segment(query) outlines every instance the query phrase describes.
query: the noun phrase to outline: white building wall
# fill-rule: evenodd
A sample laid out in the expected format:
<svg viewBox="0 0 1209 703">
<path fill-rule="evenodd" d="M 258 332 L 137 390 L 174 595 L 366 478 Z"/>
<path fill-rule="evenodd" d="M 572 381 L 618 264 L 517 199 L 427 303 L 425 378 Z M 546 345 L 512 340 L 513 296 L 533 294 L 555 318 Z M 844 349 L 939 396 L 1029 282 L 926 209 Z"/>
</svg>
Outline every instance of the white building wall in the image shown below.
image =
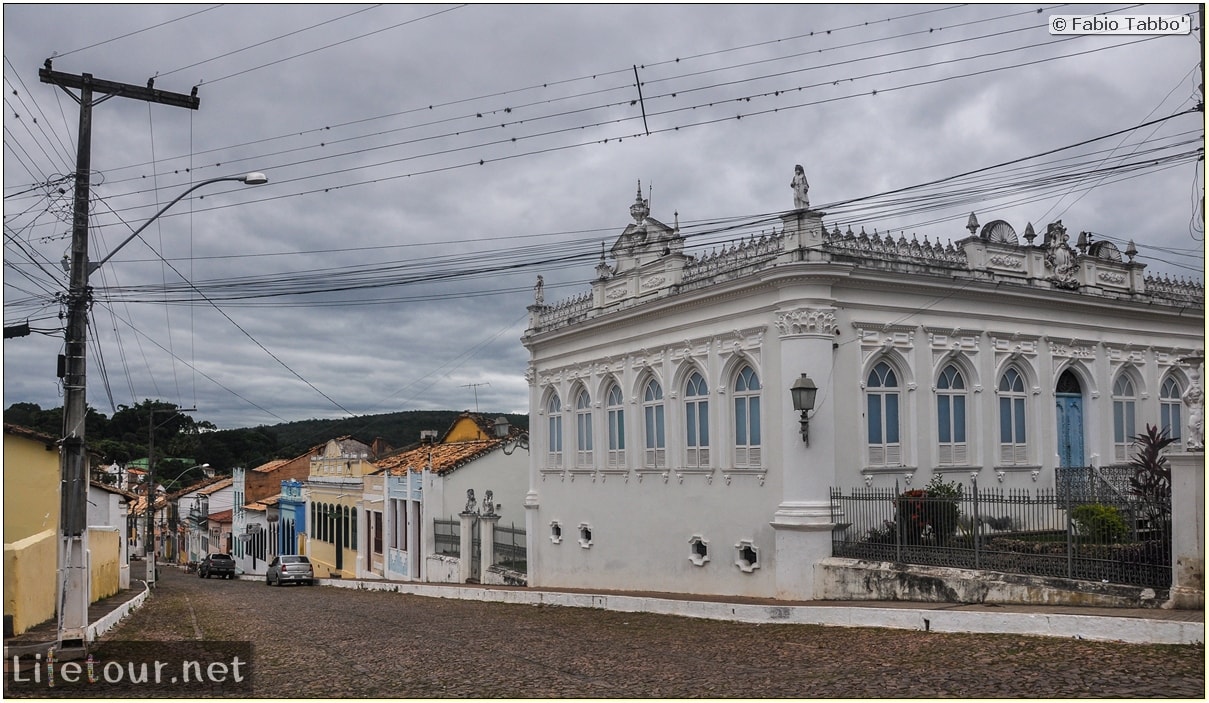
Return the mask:
<svg viewBox="0 0 1209 703">
<path fill-rule="evenodd" d="M 1203 311 L 1158 307 L 1116 291 L 1103 295 L 1023 282 L 1046 276 L 1040 248 L 988 251 L 990 244 L 970 243 L 973 258 L 1016 280 L 1007 285 L 899 263 L 822 261 L 816 250 L 797 259 L 785 253 L 776 263 L 669 294 L 660 276 L 639 268 L 596 281 L 592 300 L 576 322 L 543 329 L 541 304 L 530 307 L 531 460 L 527 498 L 530 586 L 591 587 L 794 598 L 812 598 L 812 566 L 830 553 L 829 488 L 924 486 L 937 473 L 949 481 L 1016 488 L 1053 487 L 1058 463 L 1055 385 L 1063 371 L 1071 368 L 1082 384 L 1085 465 L 1112 457 L 1112 383 L 1126 367 L 1139 376 L 1137 429 L 1158 421 L 1156 396 L 1165 373 L 1174 372 L 1187 384 L 1178 359 L 1204 347 Z M 901 460 L 872 465 L 868 451 L 865 383 L 869 372 L 882 358 L 894 365 L 899 381 Z M 732 383 L 737 366 L 749 362 L 761 379 L 763 470 L 734 468 Z M 968 460 L 941 466 L 937 444 L 937 377 L 947 363 L 958 362 L 966 379 Z M 706 376 L 710 389 L 710 466 L 704 470 L 684 470 L 684 382 L 694 368 Z M 1027 453 L 1022 461 L 1004 463 L 1000 458 L 998 381 L 1010 364 L 1024 375 Z M 649 473 L 642 468 L 642 381 L 649 375 L 659 379 L 664 393 L 668 469 Z M 621 384 L 626 403 L 627 467 L 608 468 L 605 393 L 612 379 Z M 808 373 L 820 388 L 808 448 L 802 443 L 787 391 L 800 373 Z M 590 466 L 577 466 L 575 395 L 580 386 L 590 391 L 595 454 Z M 561 399 L 562 465 L 550 465 L 547 402 L 553 392 Z M 759 549 L 760 568 L 746 571 L 735 565 L 735 545 L 746 539 Z M 695 534 L 709 541 L 709 561 L 699 567 L 690 562 L 689 541 Z M 580 545 L 581 524 L 591 530 L 591 545 Z M 561 527 L 561 539 L 553 536 L 551 522 Z"/>
</svg>

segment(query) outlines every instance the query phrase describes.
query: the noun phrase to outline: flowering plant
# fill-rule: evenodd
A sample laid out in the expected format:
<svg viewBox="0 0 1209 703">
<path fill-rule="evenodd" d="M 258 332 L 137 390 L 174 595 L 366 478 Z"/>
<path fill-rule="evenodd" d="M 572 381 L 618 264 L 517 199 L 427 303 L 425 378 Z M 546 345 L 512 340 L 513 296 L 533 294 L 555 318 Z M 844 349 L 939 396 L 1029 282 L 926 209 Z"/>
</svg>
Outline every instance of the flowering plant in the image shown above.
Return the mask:
<svg viewBox="0 0 1209 703">
<path fill-rule="evenodd" d="M 896 522 L 900 525 L 903 541 L 909 544 L 940 543 L 953 535 L 957 529 L 960 512 L 958 505 L 960 487 L 954 483 L 944 483 L 941 476 L 937 475 L 925 488 L 908 490 L 900 494 L 895 500 Z"/>
</svg>

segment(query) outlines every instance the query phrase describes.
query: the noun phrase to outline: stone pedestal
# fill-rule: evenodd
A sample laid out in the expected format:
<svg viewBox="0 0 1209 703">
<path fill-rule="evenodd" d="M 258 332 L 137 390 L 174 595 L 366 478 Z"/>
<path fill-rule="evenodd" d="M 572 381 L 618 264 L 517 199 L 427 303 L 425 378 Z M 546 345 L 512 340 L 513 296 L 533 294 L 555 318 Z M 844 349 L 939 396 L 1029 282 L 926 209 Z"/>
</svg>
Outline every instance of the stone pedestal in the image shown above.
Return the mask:
<svg viewBox="0 0 1209 703">
<path fill-rule="evenodd" d="M 494 538 L 495 526 L 501 516 L 494 514 L 480 516 L 480 575 L 481 580 L 486 581 L 486 575 L 490 566 L 494 565 Z"/>
<path fill-rule="evenodd" d="M 472 555 L 472 532 L 476 513 L 463 511 L 460 515 L 460 532 L 459 583 L 466 583 L 470 581 L 473 572 L 471 559 Z"/>
<path fill-rule="evenodd" d="M 1180 453 L 1167 455 L 1171 467 L 1172 499 L 1172 584 L 1169 601 L 1162 606 L 1166 608 L 1200 610 L 1205 606 L 1204 566 L 1205 552 L 1205 455 L 1201 453 Z"/>
</svg>

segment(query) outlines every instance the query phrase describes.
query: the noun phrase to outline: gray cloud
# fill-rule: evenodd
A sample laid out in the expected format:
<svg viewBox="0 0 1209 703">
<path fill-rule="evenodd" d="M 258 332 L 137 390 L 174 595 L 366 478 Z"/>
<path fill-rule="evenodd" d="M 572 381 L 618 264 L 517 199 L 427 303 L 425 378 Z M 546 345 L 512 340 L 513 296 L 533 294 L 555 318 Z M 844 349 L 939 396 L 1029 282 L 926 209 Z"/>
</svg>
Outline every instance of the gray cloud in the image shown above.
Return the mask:
<svg viewBox="0 0 1209 703">
<path fill-rule="evenodd" d="M 5 8 L 5 321 L 58 331 L 58 305 L 48 295 L 66 284 L 59 265 L 71 226 L 48 211 L 48 198 L 13 194 L 73 169 L 77 105 L 59 89 L 39 82 L 36 70 L 56 51 L 55 70 L 141 85 L 158 72 L 156 88 L 185 94 L 200 81 L 197 112 L 114 97 L 94 109 L 93 258 L 101 256 L 192 182 L 259 169 L 271 177 L 266 186 L 213 185 L 177 206 L 93 276 L 101 299 L 116 285 L 147 287 L 130 302 L 96 305 L 90 366 L 89 403 L 103 411 L 150 396 L 199 408 L 197 416 L 225 427 L 418 408 L 471 409 L 526 411 L 525 352 L 519 341 L 535 275 L 545 276 L 549 301 L 586 291 L 598 251 L 626 226 L 639 178 L 657 219 L 695 231 L 705 224 L 787 210 L 793 164 L 806 165 L 815 204 L 842 201 L 944 177 L 1057 148 L 1187 109 L 1195 102 L 1199 46 L 1192 36 L 1122 45 L 1139 37 L 1086 37 L 1056 44 L 1033 7 L 992 5 L 951 9 L 913 5 L 385 5 L 226 5 L 132 35 L 203 9 L 200 5 L 29 5 Z M 848 213 L 827 222 L 960 240 L 970 209 L 984 222 L 1003 217 L 1018 229 L 1061 217 L 1070 229 L 1137 243 L 1152 271 L 1203 279 L 1203 244 L 1189 232 L 1201 164 L 1188 163 L 1060 198 L 989 201 L 882 217 Z M 166 307 L 155 286 L 179 286 L 181 276 L 157 260 L 160 254 L 208 295 L 223 296 L 216 283 L 276 276 L 281 280 L 357 284 L 376 266 L 392 263 L 430 274 L 406 286 L 375 278 L 377 289 L 217 303 L 252 339 L 196 294 Z M 59 331 L 4 342 L 4 402 L 61 403 L 54 371 L 63 336 Z M 561 256 L 586 251 L 586 259 L 486 277 L 433 279 L 436 261 L 453 269 Z M 1142 131 L 1139 136 L 1201 135 L 1201 117 L 1193 114 Z M 964 78 L 959 75 L 1103 47 L 1095 53 Z M 907 49 L 996 33 L 993 37 L 905 54 Z M 1146 6 L 1148 13 L 1193 12 L 1195 5 Z M 634 65 L 643 81 L 644 105 L 635 104 Z M 17 242 L 47 268 L 35 268 Z M 1082 151 L 1118 146 L 1119 138 Z M 965 61 L 895 71 L 965 57 Z"/>
</svg>

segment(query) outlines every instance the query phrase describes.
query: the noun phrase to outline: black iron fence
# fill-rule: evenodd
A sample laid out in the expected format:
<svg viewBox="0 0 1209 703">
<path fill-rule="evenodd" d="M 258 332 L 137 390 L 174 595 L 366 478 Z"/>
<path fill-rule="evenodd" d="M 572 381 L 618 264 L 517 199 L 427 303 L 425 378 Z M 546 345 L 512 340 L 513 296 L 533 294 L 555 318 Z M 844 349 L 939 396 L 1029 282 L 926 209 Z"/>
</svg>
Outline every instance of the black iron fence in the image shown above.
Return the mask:
<svg viewBox="0 0 1209 703">
<path fill-rule="evenodd" d="M 527 561 L 526 542 L 526 534 L 523 527 L 517 527 L 514 523 L 506 527 L 501 525 L 495 526 L 494 543 L 494 564 L 519 572 L 526 572 Z"/>
<path fill-rule="evenodd" d="M 435 518 L 434 526 L 435 554 L 460 557 L 460 522 L 457 518 L 445 519 Z"/>
<path fill-rule="evenodd" d="M 1143 501 L 1103 478 L 1116 478 L 1116 472 L 1077 471 L 1060 474 L 1056 488 L 1034 490 L 986 488 L 949 484 L 955 489 L 940 497 L 922 489 L 900 491 L 899 487 L 851 489 L 848 495 L 832 488 L 833 555 L 839 557 L 1060 577 L 1167 589 L 1171 583 L 1170 499 L 1157 506 L 1151 501 Z"/>
</svg>

